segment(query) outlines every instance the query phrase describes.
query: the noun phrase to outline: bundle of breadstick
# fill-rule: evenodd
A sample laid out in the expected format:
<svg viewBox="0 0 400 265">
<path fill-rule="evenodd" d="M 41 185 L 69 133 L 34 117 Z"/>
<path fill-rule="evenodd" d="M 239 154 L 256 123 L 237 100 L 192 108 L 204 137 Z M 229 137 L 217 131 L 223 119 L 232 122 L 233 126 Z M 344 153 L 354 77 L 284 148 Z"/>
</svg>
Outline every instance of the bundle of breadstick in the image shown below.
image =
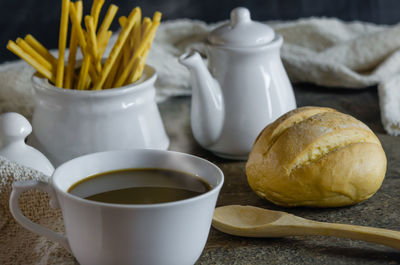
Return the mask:
<svg viewBox="0 0 400 265">
<path fill-rule="evenodd" d="M 9 40 L 7 48 L 35 68 L 39 74 L 48 79 L 51 83 L 60 88 L 84 90 L 97 90 L 120 87 L 137 81 L 142 75 L 150 48 L 161 19 L 161 12 L 155 12 L 152 19 L 146 17 L 142 18 L 140 7 L 133 8 L 128 17 L 121 16 L 118 21 L 121 27 L 119 35 L 107 59 L 102 59 L 105 50 L 112 33 L 109 28 L 119 8 L 111 3 L 101 23 L 99 23 L 100 13 L 105 0 L 94 0 L 89 14 L 83 18 L 83 6 L 82 1 L 73 2 L 69 0 L 62 0 L 62 7 L 60 25 L 58 58 L 54 57 L 39 41 L 29 34 L 24 39 L 19 38 L 15 41 Z M 67 42 L 69 24 L 70 24 L 69 52 L 67 64 L 64 59 Z M 78 48 L 82 51 L 83 59 L 79 66 L 76 60 L 76 55 Z"/>
</svg>

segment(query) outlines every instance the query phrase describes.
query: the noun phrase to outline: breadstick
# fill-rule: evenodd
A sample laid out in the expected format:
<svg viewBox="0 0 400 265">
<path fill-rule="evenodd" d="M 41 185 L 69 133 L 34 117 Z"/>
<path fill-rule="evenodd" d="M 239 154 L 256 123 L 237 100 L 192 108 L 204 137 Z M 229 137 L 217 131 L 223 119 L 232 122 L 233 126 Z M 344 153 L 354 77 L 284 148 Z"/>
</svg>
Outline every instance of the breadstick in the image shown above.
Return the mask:
<svg viewBox="0 0 400 265">
<path fill-rule="evenodd" d="M 78 0 L 74 3 L 70 0 L 62 0 L 58 45 L 58 58 L 52 55 L 42 44 L 29 34 L 24 39 L 18 38 L 16 42 L 10 41 L 6 47 L 18 56 L 25 60 L 37 70 L 39 74 L 47 78 L 58 87 L 70 89 L 75 88 L 80 90 L 88 89 L 91 84 L 94 91 L 104 88 L 118 87 L 137 80 L 141 77 L 156 31 L 161 19 L 161 12 L 155 12 L 152 20 L 146 16 L 141 24 L 142 15 L 141 10 L 138 6 L 130 12 L 129 16 L 120 18 L 121 31 L 108 57 L 102 67 L 102 58 L 112 34 L 109 28 L 119 8 L 112 4 L 108 8 L 105 16 L 100 25 L 99 17 L 105 0 L 94 0 L 90 11 L 90 15 L 86 16 L 84 22 L 87 30 L 82 29 L 83 0 Z M 78 45 L 84 58 L 78 75 L 76 72 L 76 56 Z M 65 56 L 68 34 L 70 34 L 68 61 L 65 66 Z M 68 32 L 69 18 L 71 22 L 71 33 Z"/>
<path fill-rule="evenodd" d="M 42 56 L 47 60 L 48 60 L 55 68 L 57 64 L 57 60 L 44 46 L 30 34 L 29 34 L 25 36 L 25 41 Z"/>
<path fill-rule="evenodd" d="M 104 51 L 106 50 L 108 42 L 109 42 L 112 35 L 112 31 L 110 30 L 109 30 L 104 34 L 102 35 L 105 36 L 100 39 L 102 39 L 100 43 L 99 53 L 98 55 L 100 62 L 103 57 Z"/>
<path fill-rule="evenodd" d="M 132 83 L 136 81 L 140 78 L 143 71 L 143 70 L 145 63 L 145 58 L 140 56 L 141 57 L 136 58 L 134 63 L 133 68 L 134 69 L 130 76 L 127 80 L 126 85 L 130 83 Z M 142 68 L 142 69 L 139 68 L 143 67 Z"/>
<path fill-rule="evenodd" d="M 122 72 L 119 76 L 115 84 L 115 87 L 119 87 L 123 85 L 125 82 L 125 81 L 132 70 L 134 65 L 134 63 L 138 56 L 132 56 L 130 59 Z"/>
<path fill-rule="evenodd" d="M 132 49 L 133 53 L 134 53 L 134 52 L 138 47 L 140 43 L 141 39 L 141 25 L 135 25 L 134 29 L 133 30 L 133 35 L 132 33 L 133 41 Z"/>
<path fill-rule="evenodd" d="M 137 23 L 133 28 L 130 35 L 129 42 L 130 47 L 131 51 L 132 55 L 133 54 L 134 48 L 136 44 L 135 45 L 135 40 L 138 34 L 139 34 L 140 37 L 140 33 L 141 23 Z M 141 21 L 142 14 L 141 9 L 139 9 L 140 13 L 139 14 L 139 21 Z"/>
<path fill-rule="evenodd" d="M 67 39 L 68 23 L 69 6 L 70 4 L 69 0 L 62 0 L 62 4 L 61 17 L 59 35 L 59 50 L 56 74 L 56 81 L 55 85 L 58 87 L 62 88 L 63 86 L 64 70 L 64 60 L 66 44 Z"/>
<path fill-rule="evenodd" d="M 52 64 L 43 57 L 37 52 L 24 40 L 20 38 L 17 38 L 16 42 L 18 46 L 22 49 L 27 53 L 40 64 L 51 72 L 55 72 L 55 69 Z"/>
<path fill-rule="evenodd" d="M 77 32 L 75 27 L 72 27 L 70 40 L 69 53 L 67 67 L 65 81 L 65 85 L 64 83 L 65 88 L 70 88 L 72 89 L 74 85 L 73 82 L 75 69 L 76 57 L 77 47 L 78 43 L 77 36 Z M 75 3 L 76 9 L 79 22 L 81 21 L 82 17 L 83 9 L 83 5 L 82 1 L 78 1 L 76 2 Z"/>
<path fill-rule="evenodd" d="M 132 74 L 130 75 L 125 83 L 127 84 L 135 82 L 141 77 L 143 72 L 148 55 L 149 52 L 151 47 L 151 42 L 153 41 L 150 41 L 147 46 L 147 47 L 143 53 L 143 55 L 138 57 L 141 60 L 138 60 L 137 64 L 134 64 Z"/>
<path fill-rule="evenodd" d="M 99 17 L 99 15 L 102 7 L 104 3 L 104 0 L 94 0 L 94 1 L 92 5 L 91 13 L 91 17 L 93 17 L 93 23 L 95 31 L 95 33 L 97 28 Z"/>
<path fill-rule="evenodd" d="M 149 29 L 144 31 L 148 31 L 148 34 L 144 36 L 138 48 L 135 52 L 135 53 L 130 59 L 128 63 L 125 67 L 123 72 L 122 73 L 119 77 L 115 85 L 116 87 L 120 86 L 124 84 L 126 79 L 128 78 L 129 72 L 132 68 L 137 57 L 142 56 L 142 55 L 145 50 L 148 46 L 149 43 L 153 40 L 156 30 L 159 25 L 160 21 L 161 13 L 158 12 L 157 16 L 155 20 L 151 25 Z"/>
<path fill-rule="evenodd" d="M 97 71 L 96 73 L 95 67 L 89 67 L 89 74 L 91 79 L 93 83 L 97 80 L 98 76 Z M 87 56 L 90 56 L 91 57 L 90 53 L 89 52 Z M 91 58 L 91 61 L 90 59 L 92 65 L 93 61 Z"/>
<path fill-rule="evenodd" d="M 79 75 L 79 78 L 77 88 L 79 90 L 84 90 L 87 83 L 89 67 L 91 63 L 91 59 L 90 55 L 88 55 L 84 57 L 81 67 Z"/>
<path fill-rule="evenodd" d="M 134 31 L 133 36 L 134 34 L 133 41 L 133 47 L 132 49 L 134 55 L 136 51 L 137 50 L 141 40 L 141 25 L 134 27 Z M 138 60 L 134 62 L 132 71 L 128 77 L 125 82 L 125 85 L 127 85 L 134 82 L 138 79 L 137 76 L 138 72 L 137 68 L 139 67 L 141 59 L 140 61 L 138 57 Z"/>
<path fill-rule="evenodd" d="M 87 78 L 87 80 L 84 86 L 84 90 L 89 90 L 91 83 L 91 82 L 90 78 Z"/>
<path fill-rule="evenodd" d="M 150 39 L 146 49 L 144 51 L 142 56 L 139 57 L 141 58 L 137 66 L 134 66 L 134 70 L 133 72 L 128 79 L 126 83 L 132 83 L 137 81 L 142 75 L 145 65 L 147 59 L 151 46 L 153 40 L 155 36 L 155 30 L 152 37 L 151 35 L 151 41 Z"/>
<path fill-rule="evenodd" d="M 157 29 L 160 24 L 161 17 L 161 13 L 156 11 L 153 17 L 153 20 L 149 28 L 147 29 L 146 30 L 145 34 L 146 34 L 142 40 L 140 48 L 142 49 L 138 50 L 139 55 L 144 54 L 146 51 L 147 48 L 147 54 L 149 50 L 150 50 L 152 42 L 153 42 L 155 35 Z"/>
<path fill-rule="evenodd" d="M 134 37 L 135 33 L 135 28 L 137 28 L 137 25 L 135 25 L 131 31 L 130 36 L 128 40 L 129 40 L 128 45 L 129 43 L 129 48 L 131 52 L 133 51 L 135 36 Z"/>
<path fill-rule="evenodd" d="M 91 56 L 93 60 L 92 64 L 94 64 L 97 74 L 101 72 L 101 62 L 97 60 L 98 56 L 98 48 L 96 35 L 94 26 L 93 17 L 89 16 L 85 16 L 85 23 L 87 31 L 88 39 L 88 45 Z"/>
<path fill-rule="evenodd" d="M 149 47 L 142 56 L 139 57 L 140 59 L 137 66 L 134 66 L 134 70 L 130 77 L 128 78 L 128 82 L 126 83 L 131 83 L 135 82 L 141 77 L 143 72 L 150 48 L 151 47 Z"/>
<path fill-rule="evenodd" d="M 80 23 L 76 9 L 73 3 L 70 3 L 70 17 L 73 27 L 76 28 L 77 38 L 78 36 L 78 42 L 82 52 L 83 56 L 83 57 L 88 56 L 90 55 L 88 54 L 87 53 L 87 44 L 83 30 Z M 97 79 L 97 75 L 94 69 L 90 67 L 89 72 L 90 76 L 92 80 L 93 81 Z"/>
<path fill-rule="evenodd" d="M 114 67 L 111 71 L 105 82 L 103 86 L 103 89 L 109 89 L 113 87 L 113 85 L 112 85 L 117 71 L 117 67 Z"/>
<path fill-rule="evenodd" d="M 127 26 L 122 29 L 116 42 L 108 58 L 105 63 L 101 73 L 94 87 L 94 90 L 100 90 L 104 83 L 111 70 L 114 65 L 117 58 L 124 44 L 128 37 L 129 32 L 130 32 L 133 27 L 138 21 L 139 17 L 138 8 L 135 8 L 130 14 L 127 21 L 126 25 Z"/>
<path fill-rule="evenodd" d="M 122 53 L 120 53 L 116 61 L 115 65 L 111 70 L 109 76 L 108 75 L 106 82 L 105 80 L 104 88 L 108 89 L 114 87 L 115 80 L 118 72 L 119 72 L 121 67 L 123 67 L 121 63 L 122 57 Z"/>
<path fill-rule="evenodd" d="M 70 17 L 73 27 L 76 28 L 77 35 L 79 44 L 84 58 L 91 55 L 87 51 L 87 44 L 84 33 L 79 20 L 76 9 L 73 4 L 72 2 L 70 5 Z M 92 68 L 88 69 L 92 81 L 96 80 L 97 76 L 96 71 Z"/>
<path fill-rule="evenodd" d="M 147 38 L 151 39 L 155 36 L 149 36 L 149 35 L 152 30 L 154 35 L 155 33 L 155 32 L 160 23 L 162 14 L 160 12 L 156 11 L 153 16 L 153 20 L 151 22 L 150 18 L 146 17 L 143 22 L 142 29 L 142 41 L 143 41 Z"/>
<path fill-rule="evenodd" d="M 143 20 L 141 28 L 141 40 L 146 36 L 147 32 L 148 28 L 149 29 L 152 22 L 150 18 L 149 17 L 145 17 Z"/>
<path fill-rule="evenodd" d="M 121 86 L 126 83 L 126 81 L 132 70 L 135 71 L 134 67 L 134 63 L 137 58 L 142 55 L 145 45 L 145 41 L 141 39 L 141 42 L 139 46 L 135 51 L 133 55 L 125 65 L 124 69 L 123 67 L 123 72 L 119 75 L 115 85 L 117 87 Z M 144 21 L 143 20 L 142 29 L 142 33 L 146 31 L 149 24 Z M 147 25 L 144 28 L 143 25 Z"/>
<path fill-rule="evenodd" d="M 103 56 L 104 52 L 107 47 L 108 42 L 112 35 L 112 31 L 108 31 L 104 33 L 100 36 L 100 40 L 101 39 L 99 43 L 98 55 L 96 56 L 98 56 L 97 61 L 98 59 L 101 63 L 101 60 Z"/>
<path fill-rule="evenodd" d="M 149 39 L 147 45 L 139 62 L 138 66 L 134 68 L 134 72 L 131 76 L 128 82 L 132 83 L 138 80 L 141 76 L 143 72 L 145 65 L 153 40 L 154 40 L 156 31 L 160 23 L 161 19 L 161 14 L 160 12 L 156 12 L 153 16 L 153 28 L 151 28 Z"/>
<path fill-rule="evenodd" d="M 108 31 L 106 32 L 104 32 L 100 35 L 96 36 L 97 40 L 95 41 L 98 43 L 99 49 L 104 45 L 104 42 L 107 42 L 108 36 L 107 38 L 108 32 L 110 32 L 112 31 Z"/>
<path fill-rule="evenodd" d="M 85 56 L 87 43 L 84 35 L 83 30 L 81 26 L 81 21 L 80 21 L 78 16 L 77 11 L 73 3 L 70 3 L 70 11 L 69 9 L 70 18 L 73 28 L 75 28 L 79 45 L 81 49 L 83 55 Z"/>
<path fill-rule="evenodd" d="M 97 40 L 99 43 L 99 38 L 103 32 L 109 31 L 108 30 L 118 10 L 118 7 L 112 4 L 111 4 L 108 9 L 106 14 L 99 28 L 97 35 Z"/>
<path fill-rule="evenodd" d="M 127 19 L 127 17 L 125 16 L 121 16 L 118 20 L 119 23 L 121 27 L 124 27 L 126 23 Z"/>
<path fill-rule="evenodd" d="M 54 83 L 55 81 L 55 75 L 50 71 L 44 67 L 33 58 L 16 44 L 16 43 L 10 40 L 7 45 L 7 49 L 9 50 L 24 60 L 34 68 L 42 75 L 49 80 Z"/>
<path fill-rule="evenodd" d="M 128 39 L 125 43 L 122 49 L 122 61 L 121 61 L 124 67 L 126 65 L 129 59 L 130 53 L 130 44 L 129 39 L 131 38 L 128 38 Z M 121 27 L 121 28 L 125 27 L 127 19 L 125 16 L 121 16 L 118 20 Z M 130 34 L 131 36 L 131 33 Z"/>
<path fill-rule="evenodd" d="M 161 23 L 159 22 L 161 22 L 162 14 L 161 12 L 157 11 L 153 14 L 153 22 Z"/>
<path fill-rule="evenodd" d="M 97 42 L 95 30 L 94 25 L 94 21 L 93 17 L 87 15 L 86 17 L 85 15 L 85 24 L 87 32 L 87 43 L 91 43 L 90 44 L 92 47 L 93 51 L 91 51 L 92 55 L 97 55 Z"/>
<path fill-rule="evenodd" d="M 149 38 L 150 42 L 150 47 L 153 40 L 155 36 L 155 34 L 157 29 L 160 24 L 162 14 L 160 12 L 156 11 L 153 16 L 153 20 L 150 28 L 145 33 L 145 34 L 149 34 L 149 36 L 146 36 Z"/>
</svg>

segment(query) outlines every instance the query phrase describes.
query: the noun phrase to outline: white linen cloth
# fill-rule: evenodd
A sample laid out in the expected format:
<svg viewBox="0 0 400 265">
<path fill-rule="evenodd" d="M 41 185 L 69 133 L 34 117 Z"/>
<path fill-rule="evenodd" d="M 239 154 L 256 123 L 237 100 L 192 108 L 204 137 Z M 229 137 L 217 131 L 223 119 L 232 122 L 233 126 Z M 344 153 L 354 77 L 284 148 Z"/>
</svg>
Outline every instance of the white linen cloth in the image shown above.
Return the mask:
<svg viewBox="0 0 400 265">
<path fill-rule="evenodd" d="M 378 84 L 379 100 L 381 108 L 382 123 L 389 134 L 400 135 L 400 50 L 400 25 L 388 26 L 380 26 L 358 22 L 345 23 L 336 19 L 318 18 L 311 18 L 290 22 L 269 23 L 285 40 L 282 50 L 282 59 L 292 82 L 309 82 L 324 86 L 358 89 Z M 11 183 L 18 180 L 39 179 L 45 181 L 49 178 L 40 173 L 0 157 L 0 264 L 76 264 L 75 259 L 61 247 L 24 229 L 13 220 L 9 211 L 8 202 L 11 190 Z M 204 51 L 203 41 L 206 35 L 216 25 L 208 25 L 199 21 L 179 20 L 162 23 L 158 31 L 156 39 L 149 56 L 148 63 L 156 67 L 159 77 L 157 81 L 158 99 L 162 100 L 169 96 L 190 94 L 189 72 L 177 62 L 177 57 L 184 52 L 193 49 Z M 33 106 L 33 90 L 29 80 L 34 70 L 24 62 L 17 61 L 0 65 L 0 112 L 16 111 L 30 118 Z M 33 191 L 24 194 L 20 202 L 23 212 L 32 220 L 55 230 L 62 231 L 62 220 L 60 212 L 48 208 L 48 198 L 43 192 Z"/>
</svg>

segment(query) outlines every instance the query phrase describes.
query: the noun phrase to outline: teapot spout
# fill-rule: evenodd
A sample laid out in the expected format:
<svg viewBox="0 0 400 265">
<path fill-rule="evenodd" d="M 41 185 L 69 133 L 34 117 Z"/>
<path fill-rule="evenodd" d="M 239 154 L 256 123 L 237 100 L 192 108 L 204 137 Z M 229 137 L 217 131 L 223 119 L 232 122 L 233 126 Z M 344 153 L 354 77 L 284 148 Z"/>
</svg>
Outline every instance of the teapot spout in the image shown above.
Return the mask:
<svg viewBox="0 0 400 265">
<path fill-rule="evenodd" d="M 192 92 L 191 111 L 191 126 L 193 134 L 197 142 L 204 147 L 209 148 L 218 140 L 221 134 L 224 123 L 224 115 L 225 115 L 223 95 L 218 81 L 212 77 L 198 52 L 184 53 L 179 59 L 180 63 L 187 67 L 191 73 Z"/>
</svg>

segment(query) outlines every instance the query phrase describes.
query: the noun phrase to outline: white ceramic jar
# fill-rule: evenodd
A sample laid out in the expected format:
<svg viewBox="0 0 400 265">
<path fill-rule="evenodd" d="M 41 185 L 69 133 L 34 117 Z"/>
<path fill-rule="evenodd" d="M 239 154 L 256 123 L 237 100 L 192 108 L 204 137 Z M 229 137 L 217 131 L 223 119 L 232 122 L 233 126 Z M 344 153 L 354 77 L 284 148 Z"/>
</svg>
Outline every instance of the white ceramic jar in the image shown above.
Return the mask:
<svg viewBox="0 0 400 265">
<path fill-rule="evenodd" d="M 101 151 L 117 149 L 132 149 L 136 148 L 167 149 L 170 143 L 164 128 L 155 99 L 155 91 L 154 84 L 157 76 L 153 67 L 146 66 L 142 77 L 139 81 L 123 87 L 97 91 L 81 91 L 64 89 L 53 86 L 47 80 L 34 75 L 32 81 L 35 91 L 35 104 L 32 123 L 33 129 L 33 135 L 30 143 L 44 153 L 55 166 L 81 155 Z"/>
</svg>

